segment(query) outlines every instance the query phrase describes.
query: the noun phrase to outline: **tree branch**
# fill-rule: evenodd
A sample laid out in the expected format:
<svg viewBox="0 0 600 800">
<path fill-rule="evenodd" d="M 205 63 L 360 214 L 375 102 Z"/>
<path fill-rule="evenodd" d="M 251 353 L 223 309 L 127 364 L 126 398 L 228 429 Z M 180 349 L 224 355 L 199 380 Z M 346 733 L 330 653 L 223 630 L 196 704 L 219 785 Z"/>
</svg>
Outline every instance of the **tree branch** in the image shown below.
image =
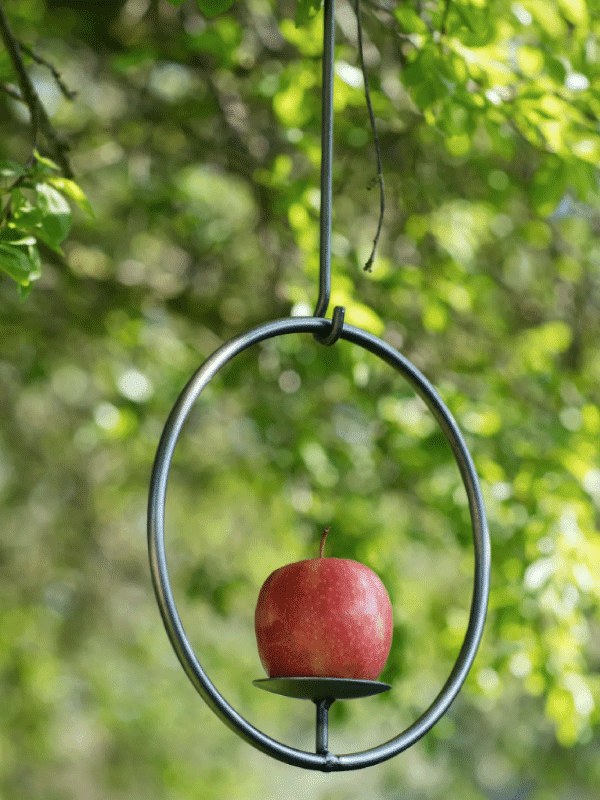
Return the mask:
<svg viewBox="0 0 600 800">
<path fill-rule="evenodd" d="M 40 56 L 34 51 L 19 40 L 18 45 L 21 51 L 25 52 L 37 63 L 47 68 L 51 73 L 58 87 L 65 98 L 72 101 L 76 96 L 77 92 L 68 88 L 56 68 L 49 62 Z"/>
<path fill-rule="evenodd" d="M 365 96 L 370 122 L 373 133 L 376 152 L 377 168 L 376 185 L 379 184 L 380 192 L 380 210 L 377 230 L 373 241 L 373 245 L 371 253 L 363 269 L 367 272 L 371 272 L 376 251 L 382 228 L 385 212 L 385 190 L 380 145 L 376 122 L 372 105 L 371 100 L 367 74 L 364 59 L 364 53 L 361 16 L 360 0 L 356 0 L 355 13 L 356 13 L 359 57 L 360 61 L 364 84 Z"/>
<path fill-rule="evenodd" d="M 33 133 L 33 149 L 36 149 L 39 127 L 40 108 L 41 104 L 24 65 L 20 52 L 19 46 L 12 33 L 1 2 L 0 3 L 0 34 L 4 43 L 16 73 L 21 93 L 22 99 L 29 108 Z"/>
<path fill-rule="evenodd" d="M 21 95 L 17 90 L 12 88 L 12 87 L 5 84 L 0 84 L 0 90 L 16 101 L 24 103 L 23 97 Z"/>
<path fill-rule="evenodd" d="M 69 148 L 68 144 L 57 134 L 38 95 L 26 69 L 22 58 L 19 45 L 12 32 L 0 1 L 0 34 L 15 70 L 21 94 L 21 99 L 27 106 L 30 112 L 33 135 L 33 144 L 31 161 L 34 157 L 33 152 L 37 147 L 38 137 L 40 129 L 52 147 L 54 160 L 59 164 L 66 177 L 72 178 L 73 174 L 66 154 Z"/>
</svg>

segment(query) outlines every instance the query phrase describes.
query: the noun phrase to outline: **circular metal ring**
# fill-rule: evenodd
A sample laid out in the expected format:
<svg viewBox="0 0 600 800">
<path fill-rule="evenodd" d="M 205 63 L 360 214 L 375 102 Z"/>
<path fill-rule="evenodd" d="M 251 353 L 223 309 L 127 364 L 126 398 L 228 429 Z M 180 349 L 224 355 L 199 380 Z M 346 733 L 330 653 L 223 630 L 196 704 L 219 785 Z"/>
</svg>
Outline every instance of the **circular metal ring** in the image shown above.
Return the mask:
<svg viewBox="0 0 600 800">
<path fill-rule="evenodd" d="M 155 457 L 150 486 L 148 513 L 148 544 L 153 583 L 163 621 L 172 645 L 189 679 L 207 704 L 222 721 L 249 744 L 280 761 L 307 769 L 326 771 L 339 771 L 363 768 L 385 761 L 416 743 L 445 713 L 458 693 L 474 660 L 483 632 L 489 594 L 490 546 L 484 504 L 476 472 L 469 452 L 455 420 L 432 385 L 406 358 L 384 341 L 360 329 L 344 324 L 340 338 L 362 347 L 389 364 L 401 374 L 429 407 L 451 446 L 467 493 L 472 525 L 475 557 L 474 584 L 469 622 L 462 647 L 448 679 L 428 709 L 410 726 L 396 737 L 374 748 L 344 755 L 312 753 L 290 747 L 268 736 L 250 724 L 220 695 L 201 666 L 185 634 L 174 600 L 168 576 L 164 537 L 165 503 L 169 471 L 175 447 L 185 421 L 198 396 L 220 369 L 235 356 L 252 345 L 273 337 L 295 333 L 327 334 L 331 327 L 331 321 L 318 317 L 283 318 L 263 324 L 229 341 L 216 350 L 193 375 L 181 393 L 168 418 Z"/>
</svg>

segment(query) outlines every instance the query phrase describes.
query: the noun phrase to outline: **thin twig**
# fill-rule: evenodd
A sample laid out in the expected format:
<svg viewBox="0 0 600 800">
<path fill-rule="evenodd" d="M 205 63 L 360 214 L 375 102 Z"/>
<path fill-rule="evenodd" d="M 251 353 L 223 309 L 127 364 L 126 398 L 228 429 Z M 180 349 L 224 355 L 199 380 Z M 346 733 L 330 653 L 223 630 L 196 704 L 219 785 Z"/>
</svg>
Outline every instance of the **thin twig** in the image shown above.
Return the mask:
<svg viewBox="0 0 600 800">
<path fill-rule="evenodd" d="M 31 165 L 34 159 L 34 152 L 37 148 L 38 138 L 40 129 L 53 148 L 53 156 L 60 166 L 65 176 L 69 178 L 74 177 L 66 153 L 69 148 L 66 142 L 57 134 L 39 97 L 25 67 L 21 54 L 19 45 L 12 32 L 0 1 L 0 34 L 15 70 L 21 95 L 21 99 L 27 106 L 30 112 L 33 142 L 32 153 L 30 159 Z"/>
<path fill-rule="evenodd" d="M 33 146 L 31 159 L 33 159 L 33 152 L 37 147 L 37 143 L 39 128 L 40 108 L 41 104 L 22 60 L 18 43 L 13 35 L 3 9 L 2 3 L 0 3 L 0 34 L 16 72 L 22 98 L 29 108 L 33 135 Z"/>
<path fill-rule="evenodd" d="M 441 22 L 440 27 L 440 31 L 443 36 L 445 36 L 447 32 L 447 22 L 450 9 L 450 4 L 451 6 L 450 0 L 445 0 L 445 5 Z"/>
<path fill-rule="evenodd" d="M 359 57 L 362 71 L 365 90 L 365 95 L 371 126 L 373 133 L 376 152 L 377 166 L 377 175 L 375 180 L 379 184 L 380 190 L 380 210 L 377 230 L 373 242 L 373 247 L 370 255 L 364 267 L 364 271 L 371 272 L 379 239 L 381 233 L 385 211 L 385 190 L 382 166 L 381 153 L 378 132 L 370 95 L 364 57 L 360 0 L 356 0 L 356 9 Z"/>
<path fill-rule="evenodd" d="M 69 100 L 73 100 L 77 96 L 77 92 L 69 89 L 66 85 L 57 69 L 49 62 L 40 56 L 25 44 L 19 41 L 18 44 L 21 51 L 25 52 L 37 63 L 47 68 L 51 73 L 55 81 L 64 97 Z"/>
<path fill-rule="evenodd" d="M 0 84 L 0 91 L 6 94 L 13 99 L 21 103 L 25 103 L 25 101 L 19 92 L 15 89 L 8 85 L 4 84 Z"/>
</svg>

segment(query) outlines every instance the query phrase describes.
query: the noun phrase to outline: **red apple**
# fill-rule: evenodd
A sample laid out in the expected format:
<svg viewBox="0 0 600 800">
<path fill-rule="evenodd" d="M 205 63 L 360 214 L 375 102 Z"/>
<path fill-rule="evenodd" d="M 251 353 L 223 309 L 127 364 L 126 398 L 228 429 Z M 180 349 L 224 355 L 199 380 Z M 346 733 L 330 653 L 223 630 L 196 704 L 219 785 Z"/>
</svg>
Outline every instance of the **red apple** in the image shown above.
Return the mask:
<svg viewBox="0 0 600 800">
<path fill-rule="evenodd" d="M 323 547 L 329 528 L 325 528 L 321 542 L 319 558 L 299 561 L 277 569 L 266 579 L 260 591 L 255 612 L 255 629 L 260 659 L 269 677 L 331 677 L 352 679 L 375 680 L 381 674 L 390 650 L 393 624 L 391 603 L 387 592 L 379 577 L 368 567 L 354 560 L 323 557 Z"/>
</svg>

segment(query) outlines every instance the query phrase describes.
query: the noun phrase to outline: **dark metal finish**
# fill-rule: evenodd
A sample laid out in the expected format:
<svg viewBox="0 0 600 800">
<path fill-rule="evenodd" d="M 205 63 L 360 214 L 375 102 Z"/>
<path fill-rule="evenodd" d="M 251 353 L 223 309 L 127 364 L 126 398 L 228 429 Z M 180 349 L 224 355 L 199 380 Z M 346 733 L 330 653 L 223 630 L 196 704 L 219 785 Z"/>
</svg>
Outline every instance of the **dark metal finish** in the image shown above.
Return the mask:
<svg viewBox="0 0 600 800">
<path fill-rule="evenodd" d="M 328 715 L 329 709 L 334 701 L 333 699 L 324 699 L 315 701 L 316 707 L 316 753 L 326 757 L 329 755 L 328 744 Z"/>
<path fill-rule="evenodd" d="M 340 338 L 366 349 L 398 371 L 425 402 L 436 419 L 453 450 L 467 494 L 471 518 L 474 546 L 474 587 L 469 621 L 464 641 L 449 677 L 432 704 L 410 727 L 384 744 L 368 750 L 342 755 L 312 753 L 293 748 L 271 738 L 253 726 L 232 708 L 214 686 L 198 661 L 186 636 L 177 611 L 169 580 L 164 538 L 165 504 L 169 472 L 176 444 L 186 419 L 199 395 L 219 370 L 238 354 L 261 341 L 281 335 L 304 333 L 325 335 L 331 330 L 332 322 L 319 317 L 301 317 L 276 320 L 259 326 L 229 341 L 212 354 L 196 372 L 182 391 L 168 418 L 157 450 L 151 478 L 148 513 L 148 539 L 151 571 L 158 604 L 171 643 L 189 679 L 208 705 L 223 722 L 254 747 L 283 762 L 303 768 L 324 771 L 357 769 L 380 763 L 408 748 L 423 736 L 447 710 L 458 693 L 474 660 L 483 631 L 489 593 L 490 547 L 485 511 L 477 476 L 471 457 L 457 424 L 432 385 L 407 359 L 387 343 L 360 329 L 344 324 Z"/>
<path fill-rule="evenodd" d="M 334 14 L 335 0 L 324 0 L 324 21 L 322 93 L 321 161 L 320 233 L 320 277 L 318 302 L 314 313 L 314 317 L 325 317 L 329 306 L 331 283 L 331 225 L 332 203 L 332 166 L 333 144 L 333 96 L 335 25 Z"/>
<path fill-rule="evenodd" d="M 332 345 L 338 341 L 342 333 L 345 315 L 345 307 L 336 306 L 333 313 L 330 331 L 325 337 L 319 334 L 313 334 L 314 338 L 320 343 L 328 346 Z"/>
<path fill-rule="evenodd" d="M 253 681 L 254 686 L 276 694 L 294 698 L 311 700 L 315 702 L 326 699 L 348 699 L 366 697 L 381 693 L 390 689 L 391 685 L 378 681 L 362 680 L 354 679 L 303 677 L 292 677 L 290 678 L 277 678 L 261 679 Z"/>
</svg>

